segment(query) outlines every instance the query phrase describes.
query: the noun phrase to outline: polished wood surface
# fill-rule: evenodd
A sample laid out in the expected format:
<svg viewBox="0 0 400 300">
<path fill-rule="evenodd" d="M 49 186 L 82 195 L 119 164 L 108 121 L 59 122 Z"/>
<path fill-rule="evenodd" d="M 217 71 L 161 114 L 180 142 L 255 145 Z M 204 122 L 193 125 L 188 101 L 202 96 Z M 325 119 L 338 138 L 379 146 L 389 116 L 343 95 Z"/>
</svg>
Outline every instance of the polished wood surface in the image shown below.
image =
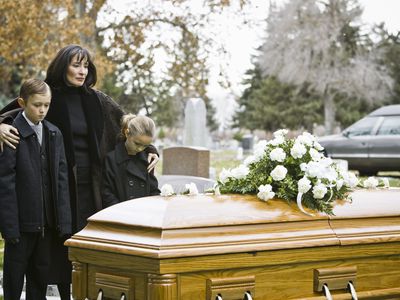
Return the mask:
<svg viewBox="0 0 400 300">
<path fill-rule="evenodd" d="M 314 213 L 312 217 L 300 212 L 295 204 L 281 200 L 259 201 L 255 196 L 231 195 L 216 196 L 210 195 L 161 197 L 157 196 L 127 201 L 104 210 L 91 217 L 87 227 L 67 241 L 70 259 L 74 262 L 73 289 L 74 299 L 95 299 L 101 288 L 113 299 L 122 293 L 128 293 L 127 299 L 171 299 L 194 300 L 215 299 L 215 295 L 225 295 L 224 300 L 243 299 L 242 295 L 245 290 L 250 291 L 254 299 L 325 299 L 320 288 L 324 283 L 331 284 L 333 299 L 351 299 L 345 288 L 347 279 L 353 281 L 360 299 L 400 299 L 400 189 L 385 189 L 381 190 L 359 190 L 352 194 L 353 202 L 337 201 L 334 208 L 335 216 Z"/>
</svg>

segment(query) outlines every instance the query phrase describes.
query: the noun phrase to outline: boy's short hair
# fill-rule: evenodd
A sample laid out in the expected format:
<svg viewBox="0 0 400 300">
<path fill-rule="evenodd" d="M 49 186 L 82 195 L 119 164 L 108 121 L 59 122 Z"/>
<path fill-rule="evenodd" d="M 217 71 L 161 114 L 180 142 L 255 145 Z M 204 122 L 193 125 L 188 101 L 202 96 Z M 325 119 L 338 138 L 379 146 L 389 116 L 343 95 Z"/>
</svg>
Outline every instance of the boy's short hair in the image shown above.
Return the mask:
<svg viewBox="0 0 400 300">
<path fill-rule="evenodd" d="M 44 95 L 49 92 L 51 93 L 50 87 L 43 81 L 38 79 L 32 78 L 34 79 L 29 79 L 23 82 L 23 83 L 20 89 L 19 97 L 23 99 L 24 101 L 28 101 L 29 96 L 40 94 L 38 95 Z"/>
</svg>

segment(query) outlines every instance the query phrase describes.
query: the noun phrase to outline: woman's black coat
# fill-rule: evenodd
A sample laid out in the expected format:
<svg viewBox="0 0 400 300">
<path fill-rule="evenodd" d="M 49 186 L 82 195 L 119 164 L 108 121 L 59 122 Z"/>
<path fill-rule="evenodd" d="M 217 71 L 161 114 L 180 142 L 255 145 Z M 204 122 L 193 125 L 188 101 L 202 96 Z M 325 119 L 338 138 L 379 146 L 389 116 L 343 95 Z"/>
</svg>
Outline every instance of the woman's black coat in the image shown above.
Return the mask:
<svg viewBox="0 0 400 300">
<path fill-rule="evenodd" d="M 110 152 L 106 157 L 103 176 L 102 192 L 103 200 L 103 206 L 107 207 L 117 203 L 125 201 L 130 199 L 160 194 L 160 190 L 158 188 L 158 182 L 153 173 L 148 173 L 147 168 L 148 164 L 147 157 L 147 153 L 143 151 L 135 155 L 128 155 L 124 143 L 119 143 L 115 148 L 115 150 Z"/>
</svg>

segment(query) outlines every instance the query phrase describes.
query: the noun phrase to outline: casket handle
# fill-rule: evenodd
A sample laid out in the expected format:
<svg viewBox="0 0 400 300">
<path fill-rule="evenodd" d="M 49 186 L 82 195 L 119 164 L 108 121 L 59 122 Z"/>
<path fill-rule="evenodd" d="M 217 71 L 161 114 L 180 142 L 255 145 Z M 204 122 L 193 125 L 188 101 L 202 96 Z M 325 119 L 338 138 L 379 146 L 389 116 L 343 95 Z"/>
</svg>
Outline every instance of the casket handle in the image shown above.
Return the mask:
<svg viewBox="0 0 400 300">
<path fill-rule="evenodd" d="M 246 291 L 248 292 L 245 292 L 243 300 L 253 300 L 250 292 Z"/>
<path fill-rule="evenodd" d="M 323 287 L 323 292 L 327 300 L 333 300 L 332 296 L 330 292 L 327 284 L 324 284 Z"/>
<path fill-rule="evenodd" d="M 352 300 L 358 300 L 357 294 L 353 284 L 350 280 L 348 283 L 348 289 L 352 297 Z"/>
<path fill-rule="evenodd" d="M 103 292 L 100 288 L 99 290 L 97 298 L 97 300 L 102 300 L 103 298 Z"/>
</svg>

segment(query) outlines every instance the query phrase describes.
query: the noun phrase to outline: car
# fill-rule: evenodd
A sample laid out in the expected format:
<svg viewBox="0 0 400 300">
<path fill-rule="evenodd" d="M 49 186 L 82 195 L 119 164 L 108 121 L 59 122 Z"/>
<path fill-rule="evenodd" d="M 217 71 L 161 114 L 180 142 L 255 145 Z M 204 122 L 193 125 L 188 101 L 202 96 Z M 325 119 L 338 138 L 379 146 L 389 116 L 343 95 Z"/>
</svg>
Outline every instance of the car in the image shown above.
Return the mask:
<svg viewBox="0 0 400 300">
<path fill-rule="evenodd" d="M 341 132 L 340 134 L 325 136 L 318 138 L 319 143 L 324 147 L 325 155 L 334 159 L 342 159 L 347 161 L 350 170 L 358 170 L 361 176 L 371 176 L 375 175 L 380 171 L 400 171 L 400 105 L 389 105 L 380 108 L 372 112 Z"/>
</svg>

